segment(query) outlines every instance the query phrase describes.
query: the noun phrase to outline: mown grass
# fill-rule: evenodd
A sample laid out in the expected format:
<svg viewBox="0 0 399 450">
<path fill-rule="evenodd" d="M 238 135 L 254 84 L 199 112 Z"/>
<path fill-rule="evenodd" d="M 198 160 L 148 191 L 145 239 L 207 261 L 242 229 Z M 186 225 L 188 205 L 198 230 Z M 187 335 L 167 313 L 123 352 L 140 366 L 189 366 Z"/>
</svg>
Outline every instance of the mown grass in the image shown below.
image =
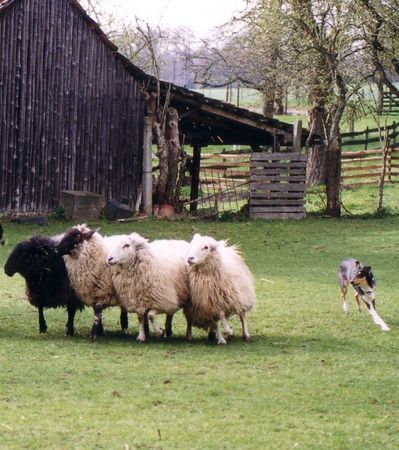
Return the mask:
<svg viewBox="0 0 399 450">
<path fill-rule="evenodd" d="M 92 317 L 90 310 L 76 316 L 76 337 L 67 340 L 63 335 L 66 314 L 63 310 L 47 311 L 48 334 L 38 335 L 37 312 L 25 300 L 23 280 L 18 276 L 8 279 L 1 270 L 0 344 L 0 447 L 6 449 L 286 449 L 396 449 L 399 444 L 399 393 L 397 373 L 399 348 L 399 330 L 398 276 L 399 216 L 381 219 L 353 219 L 329 220 L 313 217 L 300 221 L 194 222 L 164 222 L 150 221 L 131 224 L 91 223 L 101 225 L 103 234 L 137 231 L 151 238 L 160 237 L 189 239 L 194 225 L 198 231 L 238 243 L 255 278 L 258 302 L 256 310 L 248 317 L 252 341 L 247 344 L 240 340 L 238 320 L 232 320 L 237 336 L 224 348 L 208 342 L 203 331 L 196 329 L 193 343 L 184 342 L 184 318 L 179 312 L 174 322 L 174 335 L 170 340 L 154 339 L 146 345 L 136 344 L 136 320 L 131 316 L 128 335 L 119 332 L 117 309 L 104 312 L 105 336 L 94 343 L 88 339 Z M 364 310 L 358 315 L 351 301 L 351 312 L 347 317 L 342 313 L 335 273 L 339 259 L 353 255 L 372 265 L 378 284 L 377 306 L 381 315 L 392 329 L 387 333 L 381 332 Z M 54 234 L 66 229 L 69 223 L 53 222 L 46 228 L 6 223 L 4 228 L 9 243 L 0 249 L 1 266 L 17 241 L 36 233 Z"/>
</svg>

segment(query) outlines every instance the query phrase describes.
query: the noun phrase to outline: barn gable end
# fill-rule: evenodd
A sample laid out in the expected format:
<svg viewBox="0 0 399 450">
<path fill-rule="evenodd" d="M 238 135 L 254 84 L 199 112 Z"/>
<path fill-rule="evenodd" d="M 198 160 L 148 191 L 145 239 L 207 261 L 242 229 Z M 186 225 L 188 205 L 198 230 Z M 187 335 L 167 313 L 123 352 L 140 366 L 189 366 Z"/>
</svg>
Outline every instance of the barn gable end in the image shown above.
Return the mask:
<svg viewBox="0 0 399 450">
<path fill-rule="evenodd" d="M 141 176 L 144 103 L 139 85 L 127 71 L 120 59 L 115 55 L 115 49 L 97 29 L 90 24 L 90 20 L 74 0 L 2 0 L 0 4 L 0 142 L 1 154 L 0 181 L 0 211 L 49 211 L 58 205 L 61 190 L 86 190 L 104 195 L 108 198 L 120 199 L 125 196 L 134 204 Z"/>
</svg>

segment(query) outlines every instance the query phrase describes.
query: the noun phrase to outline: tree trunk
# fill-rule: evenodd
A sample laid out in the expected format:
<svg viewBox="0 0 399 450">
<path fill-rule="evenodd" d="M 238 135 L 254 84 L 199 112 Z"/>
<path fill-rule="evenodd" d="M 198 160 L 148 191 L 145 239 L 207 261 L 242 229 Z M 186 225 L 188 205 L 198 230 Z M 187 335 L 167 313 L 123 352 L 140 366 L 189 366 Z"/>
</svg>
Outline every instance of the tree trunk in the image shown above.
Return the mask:
<svg viewBox="0 0 399 450">
<path fill-rule="evenodd" d="M 326 182 L 326 147 L 324 143 L 312 145 L 310 141 L 310 144 L 308 152 L 307 167 L 307 187 L 311 186 L 323 184 Z M 325 140 L 325 130 L 326 112 L 323 107 L 315 107 L 309 111 L 309 117 L 310 139 L 315 138 L 319 140 Z"/>
<path fill-rule="evenodd" d="M 175 198 L 175 191 L 179 169 L 179 160 L 181 153 L 181 148 L 179 139 L 178 120 L 178 111 L 174 108 L 169 108 L 166 115 L 165 134 L 168 150 L 168 177 L 165 189 L 164 198 L 166 203 L 170 204 L 174 204 Z"/>
<path fill-rule="evenodd" d="M 276 89 L 274 97 L 274 112 L 273 110 L 274 115 L 283 115 L 284 113 L 284 93 L 283 89 L 279 87 L 280 88 L 276 88 Z"/>
<path fill-rule="evenodd" d="M 263 102 L 263 115 L 266 117 L 271 118 L 273 117 L 274 107 L 274 96 L 273 92 L 269 91 L 266 91 L 262 94 L 264 95 Z"/>
<path fill-rule="evenodd" d="M 378 115 L 381 115 L 383 111 L 383 96 L 384 86 L 382 77 L 380 72 L 378 70 L 376 73 L 375 80 L 377 87 L 377 100 L 376 111 Z"/>
<path fill-rule="evenodd" d="M 331 140 L 327 146 L 326 175 L 326 187 L 327 203 L 326 214 L 333 217 L 339 217 L 341 213 L 340 198 L 341 168 L 341 136 L 338 132 Z"/>
</svg>

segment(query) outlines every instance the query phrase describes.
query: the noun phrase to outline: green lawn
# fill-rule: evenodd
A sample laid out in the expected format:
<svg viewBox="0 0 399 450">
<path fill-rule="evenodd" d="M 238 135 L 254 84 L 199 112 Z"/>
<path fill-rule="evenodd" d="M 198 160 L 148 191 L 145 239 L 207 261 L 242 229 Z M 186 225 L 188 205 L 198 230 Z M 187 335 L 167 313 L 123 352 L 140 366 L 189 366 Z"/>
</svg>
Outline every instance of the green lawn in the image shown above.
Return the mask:
<svg viewBox="0 0 399 450">
<path fill-rule="evenodd" d="M 151 238 L 190 238 L 193 229 L 239 244 L 256 281 L 258 308 L 249 316 L 250 344 L 241 342 L 238 319 L 231 320 L 237 335 L 225 348 L 208 342 L 203 331 L 195 330 L 193 344 L 184 341 L 184 318 L 180 312 L 174 320 L 175 335 L 169 340 L 153 339 L 143 346 L 136 342 L 136 319 L 130 318 L 129 334 L 123 335 L 119 330 L 117 309 L 104 312 L 105 335 L 94 344 L 88 340 L 92 317 L 89 310 L 77 315 L 76 336 L 67 340 L 63 335 L 66 313 L 61 310 L 45 312 L 49 329 L 46 335 L 38 335 L 37 312 L 25 300 L 23 280 L 18 276 L 8 279 L 1 270 L 0 338 L 0 449 L 302 449 L 397 449 L 399 445 L 399 389 L 398 385 L 399 325 L 398 279 L 399 216 L 382 219 L 353 219 L 329 220 L 311 217 L 301 221 L 194 222 L 164 222 L 150 221 L 123 225 L 100 223 L 103 234 L 137 231 Z M 392 330 L 382 333 L 365 311 L 356 313 L 350 292 L 350 315 L 343 315 L 336 278 L 336 268 L 340 258 L 354 256 L 372 265 L 378 284 L 377 305 L 380 314 Z M 54 234 L 63 230 L 70 224 L 54 221 L 47 229 L 4 222 L 8 245 L 0 248 L 0 262 L 2 266 L 15 243 L 34 233 Z"/>
</svg>

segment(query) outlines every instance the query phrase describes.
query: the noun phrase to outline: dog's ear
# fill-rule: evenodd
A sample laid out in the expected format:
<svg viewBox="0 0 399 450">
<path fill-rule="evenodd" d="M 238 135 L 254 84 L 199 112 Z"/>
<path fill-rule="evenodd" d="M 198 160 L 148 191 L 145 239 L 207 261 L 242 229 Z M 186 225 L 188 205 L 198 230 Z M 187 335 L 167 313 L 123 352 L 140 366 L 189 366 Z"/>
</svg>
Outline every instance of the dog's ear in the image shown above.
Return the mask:
<svg viewBox="0 0 399 450">
<path fill-rule="evenodd" d="M 355 264 L 356 268 L 360 268 L 360 262 L 358 260 L 354 262 L 356 263 Z"/>
<path fill-rule="evenodd" d="M 369 272 L 371 272 L 371 266 L 365 266 L 363 269 L 366 273 Z"/>
</svg>

